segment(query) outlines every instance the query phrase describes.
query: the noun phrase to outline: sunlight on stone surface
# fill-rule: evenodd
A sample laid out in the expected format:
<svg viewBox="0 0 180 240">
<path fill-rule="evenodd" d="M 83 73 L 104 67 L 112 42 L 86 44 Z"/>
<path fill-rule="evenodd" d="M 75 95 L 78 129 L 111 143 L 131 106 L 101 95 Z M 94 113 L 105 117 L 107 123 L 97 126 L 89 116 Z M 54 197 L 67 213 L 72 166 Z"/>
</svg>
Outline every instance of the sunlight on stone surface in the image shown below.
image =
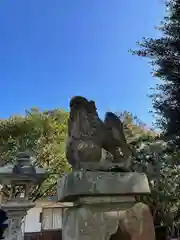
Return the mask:
<svg viewBox="0 0 180 240">
<path fill-rule="evenodd" d="M 113 114 L 109 114 L 104 123 L 99 119 L 96 110 L 95 103 L 82 97 L 74 97 L 71 101 L 70 106 L 69 133 L 68 137 L 67 154 L 68 161 L 72 166 L 72 172 L 65 175 L 59 180 L 57 186 L 58 200 L 61 202 L 70 202 L 75 205 L 63 212 L 62 235 L 63 240 L 110 240 L 121 239 L 138 240 L 155 240 L 153 224 L 148 207 L 140 202 L 138 205 L 135 197 L 150 194 L 150 190 L 148 180 L 145 174 L 130 171 L 130 165 L 131 159 L 128 146 L 121 128 L 121 123 Z M 124 158 L 119 155 L 112 155 L 111 161 L 105 161 L 101 164 L 101 157 L 99 154 L 102 150 L 104 143 L 110 144 L 105 147 L 107 151 L 121 147 L 124 154 Z M 108 137 L 113 141 L 115 138 L 118 143 L 117 145 L 113 145 L 109 148 L 111 144 L 108 140 L 106 143 Z M 108 124 L 109 132 L 103 129 L 106 124 Z M 109 158 L 109 154 L 105 154 L 103 158 Z M 82 141 L 84 144 L 83 155 L 82 152 Z M 94 156 L 91 146 L 95 148 Z M 82 122 L 85 118 L 88 123 Z M 81 134 L 83 130 L 83 139 Z M 113 136 L 114 131 L 117 133 Z"/>
</svg>

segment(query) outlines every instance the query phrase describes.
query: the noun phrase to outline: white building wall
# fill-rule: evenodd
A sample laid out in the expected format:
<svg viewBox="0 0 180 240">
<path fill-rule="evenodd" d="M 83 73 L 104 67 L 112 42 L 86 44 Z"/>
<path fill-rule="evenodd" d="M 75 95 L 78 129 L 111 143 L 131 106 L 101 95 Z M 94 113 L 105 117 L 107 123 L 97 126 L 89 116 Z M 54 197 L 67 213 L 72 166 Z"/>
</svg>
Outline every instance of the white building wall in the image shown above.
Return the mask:
<svg viewBox="0 0 180 240">
<path fill-rule="evenodd" d="M 39 204 L 39 205 L 32 208 L 28 211 L 26 216 L 22 224 L 22 231 L 26 233 L 27 232 L 40 232 L 42 228 L 43 229 L 45 230 L 52 229 L 50 230 L 61 229 L 62 227 L 62 208 L 57 207 L 53 207 L 53 205 L 49 204 L 46 203 L 44 207 L 44 204 Z M 41 218 L 42 224 L 40 221 L 40 214 L 42 219 Z M 43 213 L 42 214 L 42 209 L 43 209 Z"/>
<path fill-rule="evenodd" d="M 35 208 L 30 209 L 27 214 L 25 218 L 24 231 L 25 232 L 39 232 L 41 231 L 40 214 L 42 212 L 42 208 L 38 207 L 33 207 Z"/>
</svg>

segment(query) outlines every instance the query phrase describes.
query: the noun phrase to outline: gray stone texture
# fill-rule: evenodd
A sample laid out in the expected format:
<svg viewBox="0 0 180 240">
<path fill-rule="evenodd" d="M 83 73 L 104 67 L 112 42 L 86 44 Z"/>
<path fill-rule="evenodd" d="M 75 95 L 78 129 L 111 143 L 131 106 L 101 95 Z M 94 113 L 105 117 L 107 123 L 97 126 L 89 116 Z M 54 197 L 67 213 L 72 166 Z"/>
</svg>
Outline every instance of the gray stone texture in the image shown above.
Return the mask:
<svg viewBox="0 0 180 240">
<path fill-rule="evenodd" d="M 71 99 L 70 104 L 70 112 L 68 122 L 68 136 L 66 144 L 66 157 L 73 170 L 77 169 L 81 170 L 82 162 L 86 170 L 87 169 L 86 164 L 90 162 L 97 164 L 101 161 L 107 159 L 111 162 L 121 163 L 125 169 L 129 169 L 131 165 L 132 159 L 132 150 L 126 140 L 124 132 L 123 124 L 118 116 L 111 112 L 106 112 L 104 122 L 99 118 L 95 103 L 94 101 L 90 101 L 85 98 L 81 96 L 76 96 Z M 107 154 L 103 154 L 104 149 L 105 151 Z M 94 165 L 92 169 L 89 170 L 94 170 Z"/>
<path fill-rule="evenodd" d="M 79 196 L 111 196 L 115 195 L 120 196 L 125 196 L 129 195 L 133 196 L 143 194 L 150 194 L 149 184 L 147 178 L 145 174 L 133 172 L 107 172 L 99 171 L 95 172 L 87 171 L 73 171 L 66 175 L 60 180 L 58 182 L 57 186 L 58 200 L 63 202 L 68 202 L 68 201 L 72 202 L 77 200 Z"/>
<path fill-rule="evenodd" d="M 146 175 L 134 172 L 119 172 L 87 171 L 73 170 L 72 172 L 66 175 L 59 181 L 57 186 L 58 200 L 62 202 L 73 202 L 73 206 L 64 210 L 63 215 L 63 221 L 62 228 L 63 240 L 112 240 L 117 239 L 128 240 L 119 236 L 121 236 L 128 235 L 130 240 L 140 240 L 144 238 L 132 238 L 133 233 L 132 229 L 135 229 L 136 235 L 137 236 L 141 236 L 142 230 L 145 237 L 147 230 L 143 231 L 144 226 L 143 221 L 147 222 L 147 220 L 143 220 L 142 210 L 136 207 L 133 211 L 133 220 L 131 215 L 125 214 L 128 209 L 133 209 L 136 203 L 135 196 L 150 194 L 149 184 Z M 123 226 L 122 230 L 120 235 L 120 227 Z M 153 236 L 152 238 L 148 238 L 148 240 L 154 240 Z M 140 235 L 136 233 L 140 230 Z M 150 218 L 149 222 L 152 222 Z"/>
<path fill-rule="evenodd" d="M 29 201 L 16 202 L 12 201 L 8 201 L 7 203 L 3 204 L 0 205 L 1 208 L 5 211 L 6 211 L 8 218 L 8 228 L 5 230 L 4 237 L 5 240 L 22 240 L 24 239 L 22 231 L 22 221 L 25 216 L 26 216 L 27 212 L 30 208 L 34 207 L 35 205 L 33 202 Z"/>
<path fill-rule="evenodd" d="M 117 204 L 109 204 L 107 205 L 101 201 L 101 204 L 83 204 L 79 206 L 71 208 L 65 210 L 63 214 L 63 224 L 62 226 L 63 240 L 128 240 L 155 240 L 155 235 L 153 223 L 153 219 L 147 206 L 141 203 L 135 204 L 135 200 L 127 198 Z"/>
<path fill-rule="evenodd" d="M 91 202 L 91 199 L 87 200 L 86 198 L 80 199 L 81 205 L 67 209 L 63 212 L 63 222 L 62 226 L 63 240 L 103 240 L 110 239 L 111 235 L 117 232 L 121 211 L 131 207 L 134 205 L 135 201 L 133 198 L 128 199 L 123 199 L 123 201 L 117 199 L 111 202 L 113 203 L 106 202 L 106 198 L 101 197 L 95 202 Z"/>
<path fill-rule="evenodd" d="M 142 203 L 137 203 L 131 208 L 127 210 L 122 212 L 120 215 L 119 221 L 119 225 L 117 231 L 111 236 L 110 240 L 120 240 L 118 239 L 125 240 L 155 240 L 155 233 L 153 221 L 153 218 L 151 214 L 148 206 Z"/>
</svg>

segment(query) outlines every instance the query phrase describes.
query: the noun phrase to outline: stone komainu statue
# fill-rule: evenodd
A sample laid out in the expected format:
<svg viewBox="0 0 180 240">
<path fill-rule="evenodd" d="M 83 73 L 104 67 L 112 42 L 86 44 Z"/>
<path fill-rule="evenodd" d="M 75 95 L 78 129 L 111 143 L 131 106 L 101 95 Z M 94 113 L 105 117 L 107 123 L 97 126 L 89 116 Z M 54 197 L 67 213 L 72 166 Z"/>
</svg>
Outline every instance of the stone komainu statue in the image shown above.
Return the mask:
<svg viewBox="0 0 180 240">
<path fill-rule="evenodd" d="M 125 137 L 123 129 L 123 125 L 119 118 L 114 114 L 110 112 L 106 113 L 104 122 L 99 118 L 96 110 L 95 101 L 88 101 L 85 97 L 76 96 L 71 99 L 70 104 L 70 114 L 68 124 L 68 136 L 66 150 L 66 156 L 68 161 L 72 166 L 72 168 L 79 169 L 81 164 L 90 162 L 99 163 L 107 160 L 116 163 L 122 163 L 123 167 L 129 168 L 131 161 L 131 150 L 128 145 Z"/>
</svg>

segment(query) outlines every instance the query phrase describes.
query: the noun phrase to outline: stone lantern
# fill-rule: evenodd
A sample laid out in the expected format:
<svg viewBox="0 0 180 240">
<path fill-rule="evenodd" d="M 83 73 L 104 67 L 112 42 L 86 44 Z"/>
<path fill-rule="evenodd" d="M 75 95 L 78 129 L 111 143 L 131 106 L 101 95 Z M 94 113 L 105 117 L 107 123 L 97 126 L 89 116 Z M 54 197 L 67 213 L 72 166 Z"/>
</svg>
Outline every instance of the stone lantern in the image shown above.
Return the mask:
<svg viewBox="0 0 180 240">
<path fill-rule="evenodd" d="M 44 169 L 33 166 L 32 162 L 33 158 L 29 154 L 25 152 L 20 152 L 16 157 L 14 164 L 8 164 L 0 168 L 0 185 L 6 185 L 10 188 L 10 192 L 9 197 L 6 203 L 1 203 L 1 208 L 7 213 L 8 217 L 8 228 L 5 233 L 5 240 L 23 240 L 22 225 L 22 219 L 26 216 L 27 212 L 30 208 L 34 207 L 36 205 L 32 201 L 28 199 L 30 189 L 34 186 L 39 184 L 46 178 L 46 173 Z"/>
</svg>

